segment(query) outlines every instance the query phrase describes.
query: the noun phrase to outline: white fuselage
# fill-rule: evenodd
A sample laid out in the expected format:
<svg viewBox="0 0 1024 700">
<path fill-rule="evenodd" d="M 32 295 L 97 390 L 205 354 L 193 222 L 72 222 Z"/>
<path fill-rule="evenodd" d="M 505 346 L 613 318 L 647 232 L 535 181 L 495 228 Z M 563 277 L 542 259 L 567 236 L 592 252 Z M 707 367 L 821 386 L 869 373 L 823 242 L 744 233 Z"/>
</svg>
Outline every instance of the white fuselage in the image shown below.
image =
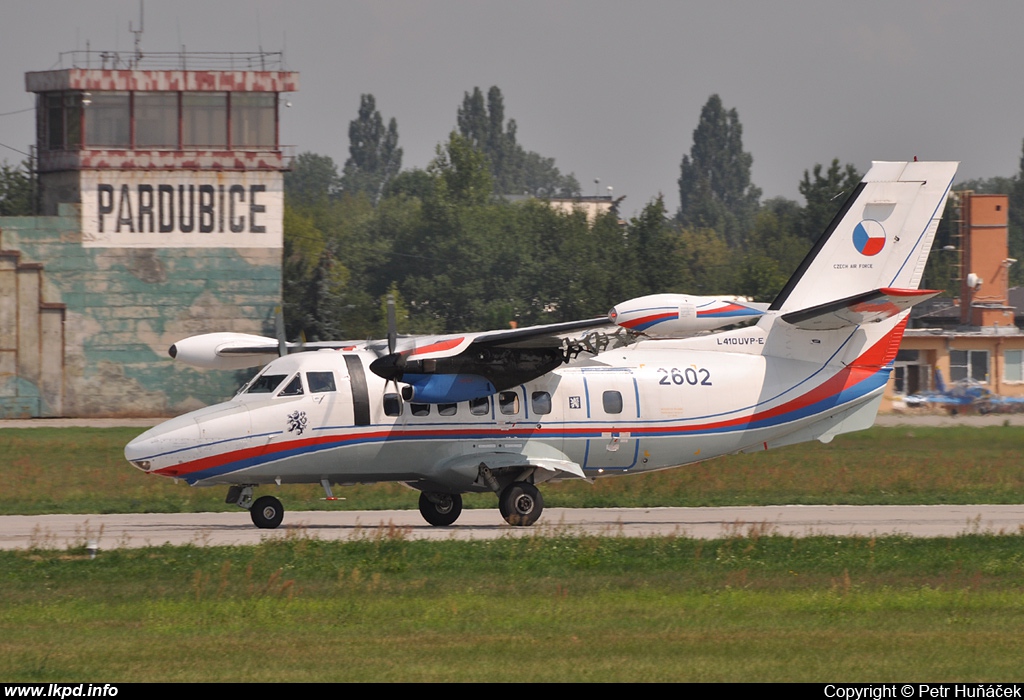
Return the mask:
<svg viewBox="0 0 1024 700">
<path fill-rule="evenodd" d="M 732 453 L 817 438 L 826 439 L 863 407 L 873 409 L 888 376 L 888 369 L 855 373 L 839 362 L 788 359 L 763 355 L 765 333 L 759 326 L 679 341 L 645 341 L 603 353 L 584 363 L 570 365 L 482 401 L 432 405 L 404 402 L 400 416 L 386 416 L 384 394 L 396 389 L 367 369 L 375 354 L 325 350 L 281 357 L 269 364 L 259 376 L 283 376 L 271 393 L 240 393 L 230 401 L 175 418 L 141 435 L 125 449 L 129 460 L 146 471 L 201 484 L 317 483 L 325 479 L 334 484 L 399 481 L 459 492 L 486 489 L 478 478 L 481 463 L 493 469 L 546 464 L 540 480 L 584 475 L 589 477 L 663 469 Z M 324 373 L 332 375 L 334 390 L 322 390 Z"/>
</svg>

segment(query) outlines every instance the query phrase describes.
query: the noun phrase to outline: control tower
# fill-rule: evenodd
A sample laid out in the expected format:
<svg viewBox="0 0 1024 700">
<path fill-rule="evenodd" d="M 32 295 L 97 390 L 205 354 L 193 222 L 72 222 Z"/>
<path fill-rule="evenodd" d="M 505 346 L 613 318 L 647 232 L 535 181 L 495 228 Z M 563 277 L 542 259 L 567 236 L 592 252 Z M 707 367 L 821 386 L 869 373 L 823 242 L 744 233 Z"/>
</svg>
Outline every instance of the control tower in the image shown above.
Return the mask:
<svg viewBox="0 0 1024 700">
<path fill-rule="evenodd" d="M 35 155 L 40 216 L 0 218 L 0 288 L 14 290 L 0 299 L 0 417 L 20 415 L 108 416 L 167 415 L 224 399 L 236 388 L 240 377 L 177 367 L 167 356 L 168 345 L 190 334 L 220 331 L 272 334 L 274 311 L 280 304 L 283 233 L 283 172 L 289 168 L 290 154 L 280 142 L 280 114 L 288 93 L 298 90 L 298 73 L 285 70 L 278 53 L 136 53 L 125 59 L 113 52 L 74 52 L 61 55 L 61 69 L 25 73 L 25 88 L 36 95 Z M 33 278 L 32 285 L 4 281 L 8 272 L 11 280 Z"/>
</svg>

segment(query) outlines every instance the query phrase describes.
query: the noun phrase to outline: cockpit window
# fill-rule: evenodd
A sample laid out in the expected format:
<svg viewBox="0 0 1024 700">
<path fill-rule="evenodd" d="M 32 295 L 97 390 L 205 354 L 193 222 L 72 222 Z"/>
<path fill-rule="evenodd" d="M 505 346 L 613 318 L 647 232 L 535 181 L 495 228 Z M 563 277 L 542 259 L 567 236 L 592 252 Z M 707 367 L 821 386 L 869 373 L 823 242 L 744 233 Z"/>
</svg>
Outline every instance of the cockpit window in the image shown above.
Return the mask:
<svg viewBox="0 0 1024 700">
<path fill-rule="evenodd" d="M 300 375 L 296 374 L 294 378 L 288 384 L 280 393 L 279 396 L 296 396 L 301 395 L 304 393 Z"/>
<path fill-rule="evenodd" d="M 281 383 L 286 379 L 287 375 L 265 374 L 256 378 L 251 384 L 246 392 L 255 394 L 268 393 L 274 392 Z"/>
<path fill-rule="evenodd" d="M 333 372 L 327 371 L 319 372 L 308 372 L 306 376 L 308 386 L 311 393 L 331 392 L 336 391 L 336 386 Z"/>
</svg>

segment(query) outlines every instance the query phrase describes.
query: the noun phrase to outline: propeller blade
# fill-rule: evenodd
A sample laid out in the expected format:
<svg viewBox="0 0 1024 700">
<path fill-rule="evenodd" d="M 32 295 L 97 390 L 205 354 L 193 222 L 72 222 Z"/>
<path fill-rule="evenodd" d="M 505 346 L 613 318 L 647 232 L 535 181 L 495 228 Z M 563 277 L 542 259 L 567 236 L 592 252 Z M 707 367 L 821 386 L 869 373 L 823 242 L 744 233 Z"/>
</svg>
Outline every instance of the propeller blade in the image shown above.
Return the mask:
<svg viewBox="0 0 1024 700">
<path fill-rule="evenodd" d="M 275 308 L 275 331 L 278 344 L 278 350 L 279 356 L 284 356 L 288 353 L 286 336 L 283 313 L 281 305 Z"/>
<path fill-rule="evenodd" d="M 397 342 L 397 328 L 395 304 L 395 300 L 393 295 L 389 294 L 387 300 L 387 320 L 388 326 L 387 330 L 388 344 L 388 353 L 394 355 Z"/>
</svg>

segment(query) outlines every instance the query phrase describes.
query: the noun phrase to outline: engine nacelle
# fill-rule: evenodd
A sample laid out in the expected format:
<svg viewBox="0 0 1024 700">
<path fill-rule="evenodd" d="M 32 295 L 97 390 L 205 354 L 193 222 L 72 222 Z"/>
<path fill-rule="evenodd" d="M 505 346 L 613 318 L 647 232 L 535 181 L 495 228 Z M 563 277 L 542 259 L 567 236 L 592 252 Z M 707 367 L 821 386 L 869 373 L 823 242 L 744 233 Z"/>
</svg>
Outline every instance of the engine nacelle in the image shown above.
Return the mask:
<svg viewBox="0 0 1024 700">
<path fill-rule="evenodd" d="M 237 370 L 265 365 L 279 355 L 278 344 L 274 339 L 247 334 L 224 332 L 219 332 L 188 337 L 173 344 L 168 351 L 172 358 L 190 365 L 205 369 Z"/>
<path fill-rule="evenodd" d="M 710 297 L 679 294 L 655 294 L 628 300 L 613 307 L 608 314 L 610 320 L 618 326 L 653 337 L 672 338 L 683 337 L 758 318 L 768 309 L 766 304 L 743 301 L 733 297 Z"/>
</svg>

